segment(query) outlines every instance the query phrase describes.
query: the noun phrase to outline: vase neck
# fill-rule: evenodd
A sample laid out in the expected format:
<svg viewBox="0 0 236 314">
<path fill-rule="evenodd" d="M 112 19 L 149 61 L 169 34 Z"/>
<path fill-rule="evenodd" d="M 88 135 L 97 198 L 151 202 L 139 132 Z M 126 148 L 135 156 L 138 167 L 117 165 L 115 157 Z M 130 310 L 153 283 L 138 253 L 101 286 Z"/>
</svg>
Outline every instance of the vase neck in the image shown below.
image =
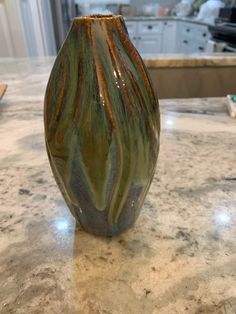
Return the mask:
<svg viewBox="0 0 236 314">
<path fill-rule="evenodd" d="M 95 15 L 90 15 L 86 16 L 78 17 L 73 20 L 72 27 L 74 29 L 78 27 L 87 25 L 111 29 L 112 28 L 117 28 L 127 33 L 127 31 L 123 17 L 120 15 L 109 15 L 97 14 L 93 14 Z"/>
</svg>

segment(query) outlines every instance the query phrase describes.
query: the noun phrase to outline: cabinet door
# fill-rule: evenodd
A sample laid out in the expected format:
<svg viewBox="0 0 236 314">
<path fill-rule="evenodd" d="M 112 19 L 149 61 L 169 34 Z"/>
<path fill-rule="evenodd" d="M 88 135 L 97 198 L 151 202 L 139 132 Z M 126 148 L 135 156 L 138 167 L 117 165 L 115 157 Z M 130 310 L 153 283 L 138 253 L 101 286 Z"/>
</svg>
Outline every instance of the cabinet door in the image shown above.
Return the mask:
<svg viewBox="0 0 236 314">
<path fill-rule="evenodd" d="M 198 26 L 195 31 L 196 45 L 197 51 L 201 52 L 205 52 L 206 50 L 207 45 L 208 41 L 210 38 L 210 32 L 208 31 L 208 27 L 199 25 L 201 26 Z"/>
<path fill-rule="evenodd" d="M 153 55 L 161 53 L 162 49 L 162 41 L 163 25 L 162 21 L 141 21 L 137 23 L 137 48 L 139 52 L 142 56 Z"/>
<path fill-rule="evenodd" d="M 204 43 L 200 43 L 194 42 L 194 52 L 197 53 L 204 53 L 206 50 L 206 44 Z"/>
<path fill-rule="evenodd" d="M 180 52 L 186 54 L 190 54 L 195 52 L 195 47 L 194 42 L 190 41 L 192 40 L 187 39 L 183 39 L 181 43 L 181 45 Z"/>
<path fill-rule="evenodd" d="M 138 45 L 137 40 L 137 23 L 134 21 L 127 21 L 125 22 L 127 29 L 130 39 L 135 47 L 137 48 Z"/>
<path fill-rule="evenodd" d="M 195 24 L 190 22 L 179 22 L 178 26 L 177 27 L 177 52 L 182 53 L 200 53 L 205 51 L 207 44 L 209 36 L 209 32 L 207 26 Z"/>
<path fill-rule="evenodd" d="M 159 34 L 163 32 L 163 25 L 162 21 L 141 21 L 137 23 L 137 28 L 138 34 L 142 36 L 142 35 L 147 36 L 153 36 L 157 34 Z"/>
<path fill-rule="evenodd" d="M 164 24 L 163 28 L 162 45 L 162 53 L 175 53 L 177 52 L 176 41 L 176 22 L 174 21 L 166 21 L 162 24 Z"/>
<path fill-rule="evenodd" d="M 176 21 L 176 52 L 179 53 L 184 53 L 184 50 L 185 46 L 183 42 L 184 38 L 184 34 L 183 33 L 184 23 L 181 21 Z"/>
<path fill-rule="evenodd" d="M 154 36 L 143 36 L 138 37 L 138 43 L 137 48 L 139 52 L 142 56 L 149 55 L 151 55 L 161 53 L 162 39 L 162 38 L 161 34 L 157 34 Z"/>
</svg>

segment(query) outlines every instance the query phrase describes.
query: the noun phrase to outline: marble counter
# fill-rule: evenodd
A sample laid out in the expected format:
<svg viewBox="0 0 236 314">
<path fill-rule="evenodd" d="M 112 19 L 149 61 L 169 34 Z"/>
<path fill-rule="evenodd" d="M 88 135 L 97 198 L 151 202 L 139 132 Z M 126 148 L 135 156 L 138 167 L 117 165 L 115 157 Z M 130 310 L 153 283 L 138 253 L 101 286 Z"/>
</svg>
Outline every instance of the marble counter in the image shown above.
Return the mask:
<svg viewBox="0 0 236 314">
<path fill-rule="evenodd" d="M 106 239 L 89 235 L 76 225 L 64 202 L 52 176 L 45 151 L 43 131 L 43 97 L 51 63 L 44 60 L 22 61 L 0 60 L 0 80 L 10 86 L 0 104 L 0 264 L 0 314 L 22 313 L 115 314 L 236 313 L 236 170 L 235 166 L 236 146 L 236 121 L 228 116 L 224 99 L 217 98 L 211 99 L 161 100 L 162 131 L 160 155 L 155 176 L 138 221 L 132 229 L 118 237 Z"/>
<path fill-rule="evenodd" d="M 197 53 L 195 54 L 167 54 L 151 55 L 147 55 L 144 57 L 144 61 L 147 67 L 152 68 L 187 68 L 210 67 L 236 67 L 236 54 L 222 53 L 206 54 L 208 53 Z"/>
</svg>

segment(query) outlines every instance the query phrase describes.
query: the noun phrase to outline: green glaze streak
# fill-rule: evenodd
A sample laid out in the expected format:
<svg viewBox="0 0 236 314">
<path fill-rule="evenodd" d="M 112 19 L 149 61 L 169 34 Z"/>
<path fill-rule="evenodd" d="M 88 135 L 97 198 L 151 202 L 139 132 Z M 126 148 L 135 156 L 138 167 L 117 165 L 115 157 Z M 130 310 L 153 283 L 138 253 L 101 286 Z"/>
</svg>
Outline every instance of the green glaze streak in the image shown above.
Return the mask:
<svg viewBox="0 0 236 314">
<path fill-rule="evenodd" d="M 108 35 L 103 37 L 100 35 L 101 29 L 94 25 L 94 33 L 98 36 L 94 36 L 97 40 L 95 48 L 99 57 L 97 62 L 100 63 L 104 73 L 106 88 L 109 92 L 109 104 L 112 105 L 112 110 L 114 114 L 115 122 L 116 127 L 113 134 L 117 149 L 117 153 L 119 166 L 119 170 L 115 187 L 111 200 L 108 220 L 110 224 L 117 223 L 119 216 L 132 184 L 138 184 L 142 186 L 150 185 L 148 179 L 152 177 L 154 168 L 150 159 L 150 147 L 149 135 L 147 130 L 150 126 L 145 124 L 150 120 L 140 119 L 143 114 L 141 108 L 134 105 L 138 104 L 137 95 L 129 94 L 130 99 L 121 99 L 119 88 L 117 88 L 116 79 L 118 75 L 114 76 L 114 66 L 111 62 L 111 58 L 107 58 L 109 55 L 109 41 L 104 42 Z M 129 91 L 132 91 L 132 85 L 124 68 L 119 70 L 123 76 L 119 83 L 121 85 L 126 84 Z M 143 98 L 148 97 L 146 90 L 140 82 L 142 80 L 138 75 L 138 71 L 133 68 L 136 77 L 140 80 L 137 85 L 141 87 L 141 93 L 143 90 Z M 134 111 L 134 116 L 129 114 L 127 106 L 127 100 Z M 117 51 L 122 51 L 123 47 L 120 41 L 117 45 Z M 119 63 L 116 61 L 116 66 L 119 67 Z M 106 28 L 102 32 L 107 33 Z M 150 104 L 150 97 L 148 101 Z M 143 124 L 139 122 L 144 122 Z"/>
<path fill-rule="evenodd" d="M 76 128 L 76 135 L 78 140 L 78 144 L 80 148 L 81 160 L 85 177 L 88 190 L 95 205 L 98 210 L 102 210 L 106 207 L 107 199 L 106 193 L 110 167 L 109 158 L 109 150 L 111 141 L 110 126 L 107 120 L 105 109 L 101 102 L 99 94 L 99 82 L 97 81 L 95 60 L 94 60 L 92 43 L 86 37 L 86 57 L 84 61 L 84 71 L 85 75 L 80 79 L 83 79 L 83 95 L 80 99 L 80 113 Z M 89 36 L 90 29 L 88 28 L 86 36 Z M 90 62 L 85 61 L 90 59 Z"/>
</svg>

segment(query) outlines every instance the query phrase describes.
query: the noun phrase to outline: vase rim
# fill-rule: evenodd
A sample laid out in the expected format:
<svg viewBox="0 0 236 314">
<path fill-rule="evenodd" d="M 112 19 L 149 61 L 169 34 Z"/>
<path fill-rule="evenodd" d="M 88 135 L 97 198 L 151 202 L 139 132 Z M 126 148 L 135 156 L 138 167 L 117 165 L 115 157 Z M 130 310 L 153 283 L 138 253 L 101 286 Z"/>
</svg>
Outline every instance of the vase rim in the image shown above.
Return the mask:
<svg viewBox="0 0 236 314">
<path fill-rule="evenodd" d="M 74 21 L 78 22 L 81 21 L 104 21 L 120 19 L 122 18 L 122 15 L 105 14 L 90 14 L 92 15 L 82 16 L 74 18 Z"/>
</svg>

